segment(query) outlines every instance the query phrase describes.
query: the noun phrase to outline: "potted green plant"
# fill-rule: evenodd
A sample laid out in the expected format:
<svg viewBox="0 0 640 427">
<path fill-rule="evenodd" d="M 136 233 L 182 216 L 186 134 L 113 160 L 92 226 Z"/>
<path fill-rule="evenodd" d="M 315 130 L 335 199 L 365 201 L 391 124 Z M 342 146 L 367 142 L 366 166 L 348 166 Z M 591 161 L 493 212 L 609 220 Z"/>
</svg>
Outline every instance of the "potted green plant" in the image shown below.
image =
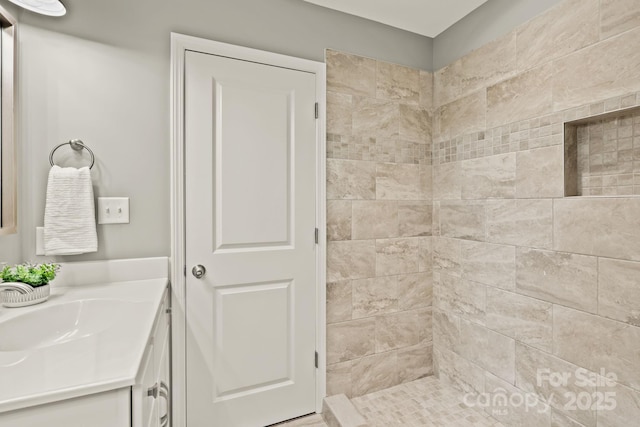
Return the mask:
<svg viewBox="0 0 640 427">
<path fill-rule="evenodd" d="M 49 282 L 53 280 L 60 268 L 58 264 L 52 263 L 45 263 L 37 264 L 25 263 L 13 266 L 6 266 L 0 270 L 0 291 L 0 298 L 4 306 L 11 307 L 21 307 L 40 303 L 46 301 L 50 294 L 50 287 Z"/>
</svg>

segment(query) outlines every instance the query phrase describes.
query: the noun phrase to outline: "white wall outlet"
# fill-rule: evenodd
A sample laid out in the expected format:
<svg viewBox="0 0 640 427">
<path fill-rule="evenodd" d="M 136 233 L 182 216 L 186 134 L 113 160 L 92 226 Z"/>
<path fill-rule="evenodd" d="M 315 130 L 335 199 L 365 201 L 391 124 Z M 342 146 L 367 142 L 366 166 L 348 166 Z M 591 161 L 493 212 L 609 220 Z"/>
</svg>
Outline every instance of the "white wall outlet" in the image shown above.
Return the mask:
<svg viewBox="0 0 640 427">
<path fill-rule="evenodd" d="M 129 198 L 125 197 L 98 197 L 98 224 L 129 223 Z"/>
</svg>

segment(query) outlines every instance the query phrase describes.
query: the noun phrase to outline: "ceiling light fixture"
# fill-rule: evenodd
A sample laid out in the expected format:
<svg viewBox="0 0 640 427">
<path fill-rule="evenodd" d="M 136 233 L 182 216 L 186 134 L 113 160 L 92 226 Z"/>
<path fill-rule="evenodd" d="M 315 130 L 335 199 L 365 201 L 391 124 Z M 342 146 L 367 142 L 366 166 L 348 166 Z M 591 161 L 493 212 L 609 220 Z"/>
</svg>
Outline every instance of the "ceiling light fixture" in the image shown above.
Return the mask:
<svg viewBox="0 0 640 427">
<path fill-rule="evenodd" d="M 23 8 L 36 13 L 44 15 L 57 17 L 62 16 L 66 14 L 66 9 L 64 5 L 58 0 L 8 0 L 11 2 Z"/>
</svg>

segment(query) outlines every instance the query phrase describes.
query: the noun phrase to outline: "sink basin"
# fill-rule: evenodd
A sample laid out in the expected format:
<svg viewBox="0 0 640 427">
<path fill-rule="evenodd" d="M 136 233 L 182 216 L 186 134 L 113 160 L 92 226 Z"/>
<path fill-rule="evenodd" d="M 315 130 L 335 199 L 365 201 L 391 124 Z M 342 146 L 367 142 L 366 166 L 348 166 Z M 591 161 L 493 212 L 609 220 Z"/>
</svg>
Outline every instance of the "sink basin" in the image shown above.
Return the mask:
<svg viewBox="0 0 640 427">
<path fill-rule="evenodd" d="M 23 314 L 18 315 L 0 323 L 0 351 L 20 351 L 41 348 L 87 337 L 101 332 L 107 329 L 117 322 L 123 315 L 125 310 L 130 310 L 135 306 L 135 302 L 113 299 L 88 299 L 84 300 L 72 301 L 59 304 L 43 306 Z"/>
</svg>

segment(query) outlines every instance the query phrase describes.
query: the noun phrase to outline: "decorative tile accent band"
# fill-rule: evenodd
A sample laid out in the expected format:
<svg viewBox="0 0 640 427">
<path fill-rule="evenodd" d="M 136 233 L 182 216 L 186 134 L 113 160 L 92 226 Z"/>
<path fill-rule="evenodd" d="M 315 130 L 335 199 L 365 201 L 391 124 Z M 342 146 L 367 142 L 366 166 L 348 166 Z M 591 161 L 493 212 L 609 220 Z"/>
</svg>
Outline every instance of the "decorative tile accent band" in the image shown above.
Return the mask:
<svg viewBox="0 0 640 427">
<path fill-rule="evenodd" d="M 433 145 L 432 164 L 440 164 L 490 156 L 503 153 L 514 152 L 564 144 L 563 127 L 564 122 L 579 120 L 600 114 L 633 107 L 640 106 L 640 92 L 633 94 L 616 97 L 592 104 L 574 108 L 536 118 L 528 119 L 483 131 L 466 134 L 444 141 L 434 141 Z"/>
<path fill-rule="evenodd" d="M 431 165 L 431 144 L 420 143 L 398 140 L 387 140 L 368 137 L 361 137 L 345 136 L 329 133 L 327 136 L 327 157 L 338 159 L 384 162 L 427 165 Z"/>
</svg>

